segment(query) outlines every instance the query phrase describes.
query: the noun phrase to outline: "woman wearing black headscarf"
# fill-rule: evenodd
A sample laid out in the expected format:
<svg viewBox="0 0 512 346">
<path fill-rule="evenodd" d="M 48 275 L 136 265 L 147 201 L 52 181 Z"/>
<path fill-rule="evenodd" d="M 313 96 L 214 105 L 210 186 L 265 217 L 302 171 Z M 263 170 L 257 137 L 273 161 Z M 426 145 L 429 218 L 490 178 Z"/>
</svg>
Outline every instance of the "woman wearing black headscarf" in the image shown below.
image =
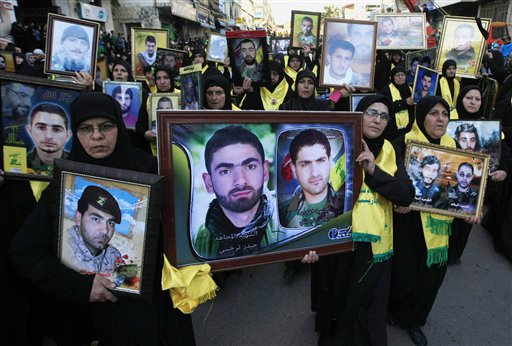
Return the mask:
<svg viewBox="0 0 512 346">
<path fill-rule="evenodd" d="M 285 73 L 292 79 L 295 84 L 297 76 L 297 75 L 302 69 L 303 71 L 303 60 L 301 56 L 296 53 L 293 53 L 288 56 L 287 66 L 284 69 Z"/>
<path fill-rule="evenodd" d="M 412 96 L 412 89 L 406 82 L 406 70 L 402 65 L 398 65 L 391 70 L 391 82 L 382 89 L 382 93 L 391 99 L 393 103 L 394 116 L 389 125 L 386 135 L 388 139 L 392 140 L 410 131 L 411 128 L 414 121 L 414 102 Z"/>
<path fill-rule="evenodd" d="M 315 97 L 315 89 L 317 85 L 317 79 L 313 72 L 309 70 L 302 70 L 297 75 L 295 82 L 295 91 L 296 95 L 280 106 L 279 110 L 311 111 L 326 111 L 331 110 L 332 106 L 329 100 L 317 99 Z"/>
<path fill-rule="evenodd" d="M 355 250 L 354 254 L 330 256 L 321 260 L 318 265 L 322 267 L 322 260 L 327 259 L 330 271 L 322 269 L 321 273 L 327 274 L 323 279 L 322 295 L 319 299 L 322 303 L 318 313 L 326 323 L 320 334 L 319 344 L 330 344 L 334 340 L 335 344 L 352 345 L 387 345 L 386 321 L 391 271 L 391 257 L 393 253 L 393 205 L 408 206 L 414 199 L 414 188 L 405 170 L 402 153 L 383 137 L 383 133 L 391 118 L 389 112 L 391 108 L 391 101 L 383 95 L 365 96 L 359 103 L 355 111 L 363 111 L 363 151 L 355 160 L 363 169 L 364 181 L 352 214 L 352 238 L 354 242 Z M 376 203 L 364 203 L 369 200 Z M 333 270 L 336 275 L 332 280 Z"/>
<path fill-rule="evenodd" d="M 202 81 L 203 95 L 202 105 L 204 109 L 233 110 L 241 110 L 231 103 L 230 94 L 230 87 L 229 82 L 223 75 L 218 72 L 208 75 L 203 75 Z"/>
<path fill-rule="evenodd" d="M 162 265 L 162 238 L 160 233 L 157 265 L 155 269 L 153 295 L 151 303 L 129 297 L 117 297 L 109 290 L 113 284 L 106 278 L 100 275 L 86 275 L 78 273 L 62 264 L 57 257 L 52 254 L 52 240 L 56 230 L 53 210 L 54 204 L 59 202 L 59 194 L 56 186 L 50 185 L 44 192 L 40 200 L 13 241 L 11 248 L 11 259 L 19 271 L 30 280 L 47 295 L 46 300 L 42 301 L 42 312 L 49 313 L 42 320 L 54 329 L 50 335 L 58 340 L 57 344 L 68 345 L 80 344 L 91 337 L 92 323 L 94 326 L 95 336 L 103 345 L 185 345 L 194 344 L 193 334 L 190 319 L 173 309 L 169 293 L 160 290 L 160 276 Z M 71 105 L 73 145 L 70 157 L 74 161 L 142 172 L 156 173 L 157 163 L 155 158 L 133 147 L 123 122 L 120 107 L 117 101 L 104 93 L 87 93 L 76 98 Z M 59 321 L 49 319 L 56 315 Z"/>
<path fill-rule="evenodd" d="M 442 75 L 439 79 L 438 87 L 436 93 L 436 95 L 440 96 L 448 103 L 450 112 L 450 118 L 454 120 L 458 118 L 456 107 L 456 102 L 458 98 L 460 91 L 460 83 L 456 78 L 455 80 L 457 65 L 455 61 L 456 60 L 448 59 L 443 63 L 442 70 Z"/>
<path fill-rule="evenodd" d="M 127 62 L 123 60 L 115 60 L 112 66 L 112 71 L 109 71 L 109 79 L 110 79 L 114 81 L 127 82 L 132 82 L 136 81 L 134 80 L 130 64 Z"/>
</svg>

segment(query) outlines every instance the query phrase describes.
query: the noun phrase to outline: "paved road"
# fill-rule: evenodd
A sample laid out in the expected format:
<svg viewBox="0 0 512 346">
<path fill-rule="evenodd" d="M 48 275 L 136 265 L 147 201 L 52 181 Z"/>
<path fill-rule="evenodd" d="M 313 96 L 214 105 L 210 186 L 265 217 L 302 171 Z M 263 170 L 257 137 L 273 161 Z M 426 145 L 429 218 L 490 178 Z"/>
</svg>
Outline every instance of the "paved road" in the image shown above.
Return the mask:
<svg viewBox="0 0 512 346">
<path fill-rule="evenodd" d="M 314 328 L 314 317 L 309 308 L 309 272 L 306 270 L 291 283 L 287 283 L 282 279 L 283 263 L 244 269 L 240 274 L 229 278 L 213 304 L 205 303 L 194 312 L 193 317 L 196 339 L 198 346 L 243 345 L 315 345 L 317 338 Z M 491 239 L 487 232 L 479 226 L 474 226 L 460 266 L 450 266 L 444 282 L 424 330 L 430 345 L 494 345 L 498 346 L 512 345 L 512 264 L 494 252 Z M 406 332 L 396 327 L 388 327 L 388 342 L 389 346 L 413 345 Z"/>
</svg>

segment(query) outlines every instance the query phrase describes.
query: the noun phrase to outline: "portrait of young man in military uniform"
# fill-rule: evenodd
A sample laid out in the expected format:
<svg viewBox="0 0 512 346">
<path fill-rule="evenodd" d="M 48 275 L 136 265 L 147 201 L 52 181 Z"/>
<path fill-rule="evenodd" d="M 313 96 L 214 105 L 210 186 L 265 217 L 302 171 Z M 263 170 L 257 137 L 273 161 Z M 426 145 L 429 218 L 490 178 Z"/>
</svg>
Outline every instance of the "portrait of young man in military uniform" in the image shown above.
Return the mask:
<svg viewBox="0 0 512 346">
<path fill-rule="evenodd" d="M 464 162 L 459 165 L 455 175 L 457 182 L 457 184 L 450 186 L 444 191 L 440 200 L 443 203 L 439 203 L 435 207 L 446 209 L 452 211 L 458 211 L 466 213 L 473 213 L 476 211 L 478 198 L 478 191 L 471 187 L 471 183 L 474 177 L 474 170 L 473 165 L 467 162 Z"/>
</svg>

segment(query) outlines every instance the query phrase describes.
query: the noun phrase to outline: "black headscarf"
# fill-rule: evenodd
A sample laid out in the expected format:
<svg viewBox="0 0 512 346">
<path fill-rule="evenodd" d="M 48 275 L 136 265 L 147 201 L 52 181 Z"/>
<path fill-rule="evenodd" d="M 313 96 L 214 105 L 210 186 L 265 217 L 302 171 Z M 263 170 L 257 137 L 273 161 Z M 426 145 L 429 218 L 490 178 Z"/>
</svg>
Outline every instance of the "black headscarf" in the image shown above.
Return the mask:
<svg viewBox="0 0 512 346">
<path fill-rule="evenodd" d="M 128 62 L 121 59 L 117 60 L 115 60 L 112 66 L 112 72 L 116 65 L 121 65 L 126 69 L 128 73 L 128 77 L 127 81 L 129 82 L 133 82 L 135 81 L 133 76 L 130 64 Z M 113 74 L 110 70 L 109 72 L 109 77 L 112 81 L 113 79 Z"/>
<path fill-rule="evenodd" d="M 122 169 L 134 170 L 136 169 L 134 149 L 128 132 L 124 124 L 119 103 L 109 95 L 101 92 L 91 92 L 80 95 L 71 103 L 70 110 L 72 122 L 73 141 L 70 156 L 70 160 Z M 112 154 L 106 158 L 96 159 L 90 156 L 85 150 L 79 140 L 77 134 L 77 130 L 79 125 L 86 120 L 99 117 L 106 118 L 116 123 L 118 132 L 116 145 Z"/>
<path fill-rule="evenodd" d="M 425 136 L 430 143 L 436 144 L 440 144 L 440 139 L 434 139 L 430 137 L 425 129 L 424 124 L 425 119 L 429 111 L 436 105 L 440 102 L 447 110 L 450 116 L 450 106 L 442 97 L 438 96 L 428 96 L 421 99 L 416 106 L 416 121 L 418 126 L 420 130 Z"/>
<path fill-rule="evenodd" d="M 479 109 L 476 113 L 469 113 L 466 109 L 463 104 L 463 100 L 465 96 L 469 91 L 474 90 L 478 90 L 482 97 L 482 91 L 478 86 L 474 85 L 468 85 L 462 88 L 457 99 L 456 103 L 456 107 L 459 119 L 464 120 L 479 120 L 482 116 L 482 105 Z"/>
<path fill-rule="evenodd" d="M 158 71 L 165 71 L 168 75 L 170 79 L 171 86 L 170 90 L 164 92 L 174 92 L 175 86 L 175 82 L 173 76 L 173 70 L 169 67 L 164 65 L 160 65 L 160 66 L 155 67 L 153 74 L 155 81 L 156 84 L 156 76 Z M 163 92 L 159 90 L 158 90 L 158 92 Z"/>
<path fill-rule="evenodd" d="M 457 65 L 455 60 L 451 59 L 447 59 L 443 64 L 442 69 L 442 74 L 446 79 L 447 80 L 451 95 L 452 95 L 453 98 L 454 92 L 454 78 L 456 77 L 448 77 L 446 74 L 447 69 L 450 67 L 455 66 L 455 69 Z"/>
<path fill-rule="evenodd" d="M 202 80 L 203 90 L 202 96 L 203 100 L 203 109 L 212 109 L 208 105 L 206 98 L 206 92 L 208 88 L 214 86 L 221 87 L 225 94 L 225 101 L 223 109 L 228 110 L 232 110 L 232 105 L 230 101 L 230 88 L 228 80 L 224 76 L 220 74 L 213 74 L 208 76 Z"/>
<path fill-rule="evenodd" d="M 412 95 L 411 92 L 410 88 L 407 83 L 405 79 L 404 80 L 404 84 L 400 85 L 396 85 L 394 78 L 397 73 L 401 72 L 405 74 L 406 74 L 406 70 L 402 65 L 398 65 L 391 70 L 391 82 L 397 89 L 400 93 L 401 99 L 404 100 Z"/>
<path fill-rule="evenodd" d="M 290 63 L 293 57 L 294 58 L 295 58 L 299 60 L 300 61 L 300 65 L 299 70 L 302 67 L 303 63 L 303 58 L 299 55 L 295 53 L 296 54 L 293 54 L 289 55 L 288 62 L 287 66 L 291 68 Z"/>
<path fill-rule="evenodd" d="M 275 89 L 281 82 L 285 76 L 284 70 L 282 66 L 278 61 L 273 60 L 268 63 L 268 70 L 277 72 L 279 75 L 279 79 L 278 81 L 274 86 L 270 80 L 266 83 L 265 87 L 272 93 Z"/>
<path fill-rule="evenodd" d="M 383 95 L 368 95 L 361 99 L 357 106 L 355 110 L 359 112 L 364 112 L 370 106 L 375 103 L 380 103 L 384 104 L 388 108 L 389 114 L 392 118 L 392 104 L 389 98 Z M 376 158 L 377 157 L 383 145 L 385 137 L 385 129 L 382 134 L 378 137 L 373 139 L 367 138 L 363 133 L 363 137 L 369 148 Z"/>
<path fill-rule="evenodd" d="M 297 92 L 299 83 L 301 79 L 308 77 L 312 79 L 315 86 L 317 85 L 317 79 L 315 75 L 312 71 L 306 69 L 298 72 L 295 82 L 295 87 L 296 93 L 294 97 L 288 101 L 281 105 L 280 109 L 283 110 L 311 111 L 315 110 L 317 111 L 330 110 L 330 102 L 326 100 L 320 99 L 316 99 L 314 93 L 309 99 L 304 99 L 298 96 Z"/>
</svg>

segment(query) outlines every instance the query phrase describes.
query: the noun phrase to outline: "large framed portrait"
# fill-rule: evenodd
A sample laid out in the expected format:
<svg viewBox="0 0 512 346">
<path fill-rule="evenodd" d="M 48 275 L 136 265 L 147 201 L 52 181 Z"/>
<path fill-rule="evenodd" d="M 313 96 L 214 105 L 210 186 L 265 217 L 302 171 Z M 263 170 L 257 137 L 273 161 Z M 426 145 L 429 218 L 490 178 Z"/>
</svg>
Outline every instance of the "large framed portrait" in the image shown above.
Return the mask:
<svg viewBox="0 0 512 346">
<path fill-rule="evenodd" d="M 127 82 L 111 81 L 103 81 L 103 92 L 113 97 L 120 104 L 123 121 L 127 129 L 134 130 L 137 121 L 142 100 L 142 84 L 139 82 Z"/>
<path fill-rule="evenodd" d="M 271 51 L 273 55 L 273 56 L 282 55 L 287 55 L 288 53 L 288 49 L 290 45 L 290 38 L 271 38 L 270 42 L 271 46 Z"/>
<path fill-rule="evenodd" d="M 436 63 L 436 70 L 441 72 L 443 63 L 448 59 L 452 59 L 456 61 L 457 65 L 456 75 L 462 77 L 474 77 L 479 71 L 482 58 L 485 52 L 485 39 L 479 29 L 475 18 L 467 17 L 445 16 L 442 25 L 443 30 L 437 54 Z M 491 19 L 481 19 L 482 26 L 485 30 L 489 30 Z"/>
<path fill-rule="evenodd" d="M 245 78 L 251 79 L 253 83 L 261 83 L 269 79 L 267 68 L 268 60 L 268 48 L 265 30 L 256 30 L 254 31 L 230 31 L 226 32 L 226 37 L 228 45 L 228 51 L 230 59 L 230 64 L 232 68 L 233 79 L 235 83 L 240 82 Z"/>
<path fill-rule="evenodd" d="M 214 270 L 219 270 L 302 258 L 306 251 L 313 249 L 322 254 L 351 251 L 351 211 L 361 183 L 361 170 L 353 163 L 361 148 L 361 114 L 345 113 L 341 116 L 326 112 L 232 112 L 220 114 L 214 111 L 192 112 L 177 111 L 158 113 L 158 147 L 160 171 L 166 178 L 166 190 L 169 196 L 164 214 L 166 251 L 172 263 L 178 267 L 208 261 Z"/>
<path fill-rule="evenodd" d="M 378 24 L 377 49 L 395 49 L 399 50 L 404 49 L 426 49 L 426 18 L 425 13 L 408 13 L 406 14 L 376 14 L 375 19 Z"/>
<path fill-rule="evenodd" d="M 478 175 L 478 171 L 487 173 L 489 165 L 489 159 L 488 155 L 417 141 L 408 141 L 405 160 L 407 172 L 413 182 L 415 190 L 415 199 L 411 205 L 411 209 L 460 218 L 478 217 L 482 215 L 483 203 L 487 179 L 487 174 Z"/>
<path fill-rule="evenodd" d="M 186 110 L 197 110 L 202 109 L 202 105 L 203 99 L 202 93 L 201 78 L 202 74 L 201 72 L 202 68 L 201 64 L 189 65 L 191 66 L 182 67 L 180 70 L 180 82 L 181 86 L 180 90 L 181 94 L 181 109 Z"/>
<path fill-rule="evenodd" d="M 13 52 L 7 51 L 0 51 L 0 71 L 14 73 L 15 71 L 15 63 L 14 59 Z"/>
<path fill-rule="evenodd" d="M 439 79 L 439 74 L 435 70 L 425 67 L 421 65 L 417 65 L 416 70 L 415 76 L 414 80 L 412 93 L 414 102 L 417 103 L 425 97 L 430 96 L 435 96 Z"/>
<path fill-rule="evenodd" d="M 416 67 L 412 65 L 412 61 L 416 58 L 421 62 L 422 58 L 427 57 L 431 58 L 430 59 L 430 65 L 424 67 L 428 67 L 430 68 L 436 66 L 435 62 L 436 58 L 437 48 L 433 47 L 435 48 L 431 48 L 422 50 L 411 51 L 406 53 L 405 62 L 406 69 L 415 71 Z M 419 61 L 418 64 L 420 64 Z"/>
<path fill-rule="evenodd" d="M 157 55 L 157 48 L 168 48 L 169 44 L 169 33 L 167 29 L 141 28 L 131 28 L 131 39 L 132 43 L 131 50 L 131 64 L 134 78 L 138 80 L 144 80 L 144 75 L 143 71 L 145 66 L 155 66 Z"/>
<path fill-rule="evenodd" d="M 215 62 L 224 63 L 226 58 L 228 55 L 228 50 L 227 45 L 226 36 L 218 33 L 210 32 L 209 37 L 207 51 L 206 56 L 206 60 Z"/>
<path fill-rule="evenodd" d="M 75 76 L 75 72 L 80 71 L 84 71 L 90 73 L 94 78 L 96 71 L 96 62 L 99 31 L 99 24 L 94 22 L 78 19 L 50 13 L 48 17 L 47 27 L 46 56 L 44 67 L 44 73 L 68 76 Z"/>
<path fill-rule="evenodd" d="M 374 85 L 374 77 L 376 46 L 376 35 L 377 23 L 368 21 L 360 21 L 340 19 L 331 19 L 329 18 L 325 20 L 323 37 L 324 41 L 322 53 L 320 73 L 320 85 L 328 87 L 338 88 L 345 84 L 352 86 L 357 89 L 362 90 L 372 90 Z"/>
<path fill-rule="evenodd" d="M 376 95 L 376 93 L 352 93 L 350 96 L 350 111 L 355 111 L 359 103 L 365 96 Z"/>
<path fill-rule="evenodd" d="M 55 166 L 54 185 L 58 192 L 56 204 L 58 216 L 55 227 L 58 231 L 56 238 L 57 256 L 64 265 L 83 274 L 98 274 L 108 278 L 115 284 L 114 292 L 150 300 L 152 291 L 157 260 L 160 217 L 163 195 L 163 177 L 155 175 L 111 168 L 65 160 L 56 160 Z"/>
<path fill-rule="evenodd" d="M 35 180 L 50 180 L 53 173 L 53 160 L 57 158 L 66 158 L 71 150 L 72 140 L 70 105 L 75 98 L 85 91 L 86 86 L 71 83 L 51 81 L 47 79 L 4 73 L 0 73 L 1 101 L 2 153 L 3 157 L 2 164 L 6 177 Z"/>
<path fill-rule="evenodd" d="M 292 10 L 291 17 L 291 32 L 290 36 L 291 42 L 291 46 L 297 48 L 302 48 L 306 46 L 313 50 L 317 48 L 319 44 L 320 23 L 321 13 L 317 12 L 310 12 L 296 11 Z"/>
<path fill-rule="evenodd" d="M 152 131 L 157 135 L 157 114 L 159 111 L 170 110 L 177 110 L 181 109 L 181 93 L 150 93 L 148 99 L 149 97 L 150 112 L 148 122 Z"/>
<path fill-rule="evenodd" d="M 451 120 L 448 125 L 447 130 L 447 134 L 454 138 L 459 145 L 461 149 L 470 152 L 475 152 L 490 155 L 489 171 L 492 172 L 498 169 L 501 157 L 501 126 L 499 120 Z M 482 172 L 482 166 L 475 166 L 475 176 L 479 177 L 487 172 Z"/>
</svg>

